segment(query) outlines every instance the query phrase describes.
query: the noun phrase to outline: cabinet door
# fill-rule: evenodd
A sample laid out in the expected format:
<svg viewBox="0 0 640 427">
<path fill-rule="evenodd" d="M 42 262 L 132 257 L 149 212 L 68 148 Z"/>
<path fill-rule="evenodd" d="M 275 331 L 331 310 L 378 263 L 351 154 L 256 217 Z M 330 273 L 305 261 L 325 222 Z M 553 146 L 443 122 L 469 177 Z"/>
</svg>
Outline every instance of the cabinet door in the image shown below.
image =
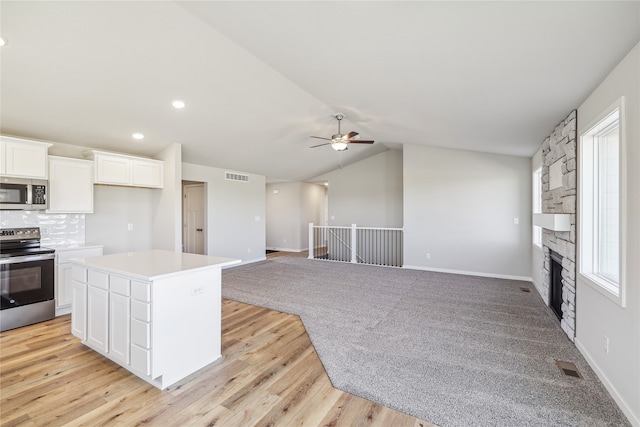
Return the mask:
<svg viewBox="0 0 640 427">
<path fill-rule="evenodd" d="M 49 160 L 49 207 L 48 212 L 53 213 L 93 213 L 93 162 L 85 160 L 61 158 L 51 156 Z"/>
<path fill-rule="evenodd" d="M 4 167 L 3 174 L 11 176 L 30 178 L 47 179 L 47 160 L 48 148 L 51 144 L 37 142 L 8 137 L 2 137 L 2 147 Z"/>
<path fill-rule="evenodd" d="M 87 309 L 87 285 L 73 280 L 72 285 L 72 334 L 84 341 L 86 340 Z"/>
<path fill-rule="evenodd" d="M 95 178 L 96 183 L 104 184 L 127 185 L 131 185 L 131 160 L 125 157 L 102 155 L 96 155 L 95 158 L 96 171 Z"/>
<path fill-rule="evenodd" d="M 58 264 L 56 278 L 56 292 L 55 297 L 56 303 L 56 307 L 60 308 L 72 304 L 73 300 L 72 266 L 69 262 L 64 264 Z"/>
<path fill-rule="evenodd" d="M 0 175 L 5 175 L 6 173 L 6 146 L 4 138 L 0 138 Z"/>
<path fill-rule="evenodd" d="M 130 299 L 126 296 L 110 292 L 110 298 L 109 331 L 110 335 L 109 346 L 109 353 L 113 358 L 129 365 L 130 345 Z"/>
<path fill-rule="evenodd" d="M 133 171 L 132 170 L 133 177 L 132 182 L 134 186 L 146 187 L 163 188 L 163 164 L 158 161 L 137 159 L 132 161 L 132 165 Z"/>
<path fill-rule="evenodd" d="M 88 286 L 87 295 L 87 342 L 92 344 L 93 347 L 105 353 L 108 353 L 108 308 L 109 304 L 108 297 L 109 291 L 92 286 Z"/>
</svg>

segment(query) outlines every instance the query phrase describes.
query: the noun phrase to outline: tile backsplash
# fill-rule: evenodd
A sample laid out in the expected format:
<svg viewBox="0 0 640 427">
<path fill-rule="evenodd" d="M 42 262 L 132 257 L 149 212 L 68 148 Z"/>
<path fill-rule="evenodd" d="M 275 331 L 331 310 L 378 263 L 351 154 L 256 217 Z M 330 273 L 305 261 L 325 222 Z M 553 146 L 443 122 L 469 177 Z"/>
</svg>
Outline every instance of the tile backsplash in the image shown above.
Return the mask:
<svg viewBox="0 0 640 427">
<path fill-rule="evenodd" d="M 85 214 L 53 214 L 41 213 L 37 211 L 0 211 L 0 228 L 35 227 L 40 227 L 41 233 L 41 246 L 67 245 L 81 245 L 85 244 Z"/>
</svg>

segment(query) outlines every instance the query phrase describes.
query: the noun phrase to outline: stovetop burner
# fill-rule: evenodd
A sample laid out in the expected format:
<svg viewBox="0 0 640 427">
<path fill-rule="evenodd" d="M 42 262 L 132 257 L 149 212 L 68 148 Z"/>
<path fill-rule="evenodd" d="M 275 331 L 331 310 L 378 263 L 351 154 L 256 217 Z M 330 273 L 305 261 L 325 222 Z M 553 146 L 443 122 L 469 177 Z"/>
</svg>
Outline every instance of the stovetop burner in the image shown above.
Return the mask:
<svg viewBox="0 0 640 427">
<path fill-rule="evenodd" d="M 22 256 L 36 255 L 43 254 L 53 253 L 56 251 L 50 248 L 42 247 L 22 248 L 6 250 L 3 245 L 2 249 L 0 249 L 0 258 L 4 258 Z"/>
<path fill-rule="evenodd" d="M 23 228 L 8 228 L 0 230 L 0 258 L 35 255 L 43 254 L 54 253 L 55 249 L 45 248 L 40 246 L 40 229 L 37 227 L 27 227 Z"/>
</svg>

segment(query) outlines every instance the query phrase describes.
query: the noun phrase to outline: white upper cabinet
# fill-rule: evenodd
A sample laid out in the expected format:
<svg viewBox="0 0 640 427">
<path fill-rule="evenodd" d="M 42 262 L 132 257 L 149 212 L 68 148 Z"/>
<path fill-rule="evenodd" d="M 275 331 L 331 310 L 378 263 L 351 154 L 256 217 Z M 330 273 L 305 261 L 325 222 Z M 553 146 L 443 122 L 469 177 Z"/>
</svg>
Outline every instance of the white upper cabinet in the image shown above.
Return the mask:
<svg viewBox="0 0 640 427">
<path fill-rule="evenodd" d="M 163 188 L 163 162 L 158 160 L 92 150 L 87 155 L 95 160 L 95 183 L 99 184 L 159 188 Z"/>
<path fill-rule="evenodd" d="M 4 136 L 0 136 L 0 175 L 26 178 L 43 179 L 47 180 L 48 174 L 47 166 L 48 148 L 53 144 L 39 142 Z"/>
<path fill-rule="evenodd" d="M 128 185 L 131 185 L 132 167 L 130 159 L 119 156 L 96 154 L 95 157 L 95 164 L 96 168 L 95 175 L 95 182 L 99 184 Z"/>
<path fill-rule="evenodd" d="M 146 159 L 135 159 L 132 163 L 132 181 L 134 186 L 147 187 L 162 187 L 163 182 L 163 162 L 153 160 L 153 161 Z"/>
<path fill-rule="evenodd" d="M 53 156 L 49 156 L 49 213 L 93 213 L 93 162 L 87 160 L 68 158 Z"/>
</svg>

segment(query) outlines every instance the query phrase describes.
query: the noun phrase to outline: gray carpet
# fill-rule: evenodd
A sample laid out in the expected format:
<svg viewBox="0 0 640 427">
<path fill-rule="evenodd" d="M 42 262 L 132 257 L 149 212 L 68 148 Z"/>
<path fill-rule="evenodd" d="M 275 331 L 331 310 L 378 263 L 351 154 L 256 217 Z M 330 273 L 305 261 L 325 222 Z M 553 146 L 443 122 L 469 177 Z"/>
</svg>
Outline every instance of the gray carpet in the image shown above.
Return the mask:
<svg viewBox="0 0 640 427">
<path fill-rule="evenodd" d="M 546 307 L 531 283 L 525 282 L 312 260 L 298 257 L 279 257 L 271 260 L 223 270 L 222 297 L 300 315 L 334 387 L 443 426 L 623 426 L 630 425 L 575 347 L 565 336 L 552 312 Z M 574 362 L 585 379 L 563 376 L 555 363 L 555 359 Z M 529 287 L 532 293 L 521 292 L 520 287 Z"/>
</svg>

